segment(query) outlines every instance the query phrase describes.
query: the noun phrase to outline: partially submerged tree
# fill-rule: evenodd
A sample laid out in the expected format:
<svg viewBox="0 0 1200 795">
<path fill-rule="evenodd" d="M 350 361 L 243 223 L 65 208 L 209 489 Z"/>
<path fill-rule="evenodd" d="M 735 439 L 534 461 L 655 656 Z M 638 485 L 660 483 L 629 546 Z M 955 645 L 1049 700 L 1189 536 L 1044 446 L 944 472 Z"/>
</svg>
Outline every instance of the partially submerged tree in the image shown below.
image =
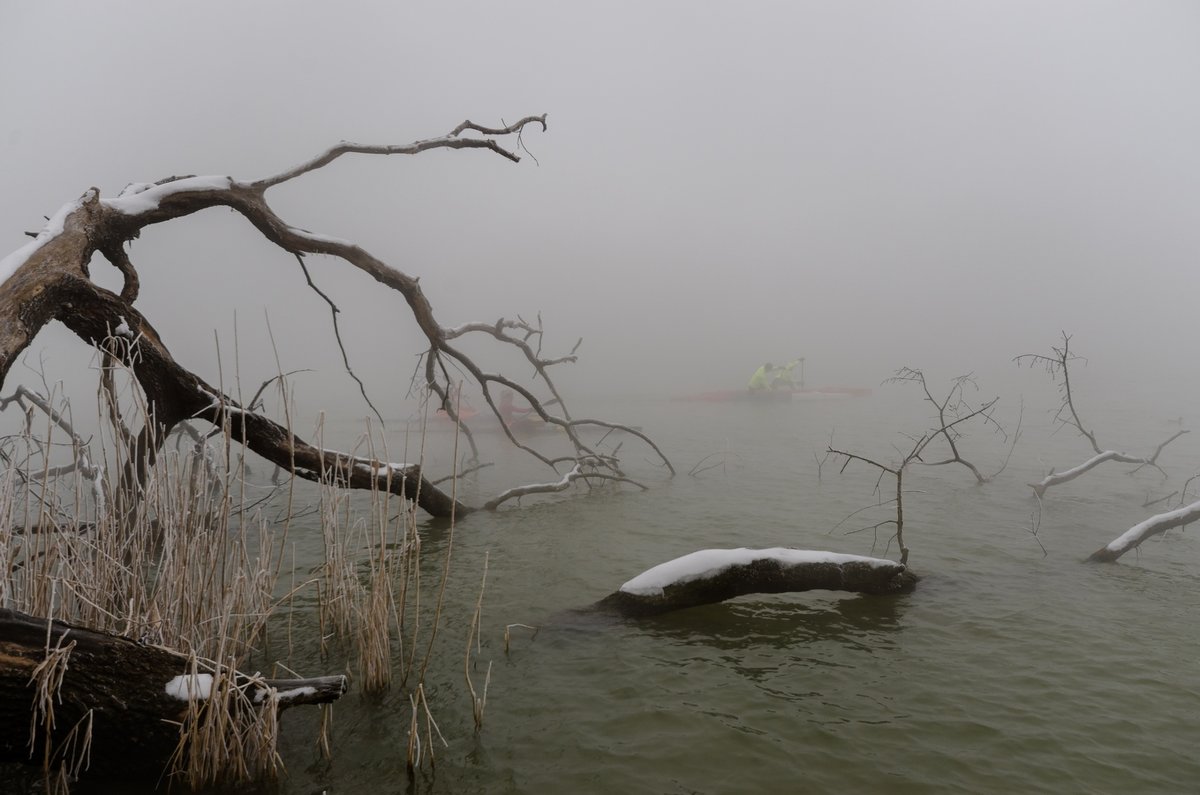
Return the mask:
<svg viewBox="0 0 1200 795">
<path fill-rule="evenodd" d="M 961 457 L 956 443 L 961 434 L 960 426 L 977 418 L 999 428 L 991 413 L 999 398 L 993 399 L 976 408 L 971 406 L 961 397 L 964 384 L 973 383 L 968 375 L 955 379 L 947 397 L 940 402 L 933 397 L 920 370 L 905 367 L 898 370 L 892 381 L 920 383 L 927 398 L 938 410 L 937 426 L 912 439 L 912 444 L 896 463 L 889 464 L 852 452 L 834 448 L 831 441 L 825 454 L 845 458 L 840 471 L 844 472 L 852 461 L 858 461 L 880 470 L 875 487 L 876 494 L 880 494 L 880 486 L 885 475 L 891 475 L 895 480 L 895 497 L 880 502 L 878 506 L 895 505 L 895 517 L 883 520 L 862 529 L 875 531 L 888 526 L 894 527 L 894 537 L 900 551 L 900 564 L 907 564 L 909 552 L 904 540 L 904 473 L 909 466 L 918 463 L 936 466 L 958 463 L 972 472 L 980 483 L 988 481 L 973 464 Z M 929 446 L 939 439 L 945 440 L 951 453 L 949 458 L 926 463 L 922 456 Z M 1014 436 L 1014 444 L 1019 433 Z"/>
<path fill-rule="evenodd" d="M 550 370 L 577 357 L 543 355 L 541 318 L 442 326 L 416 277 L 394 268 L 352 242 L 300 229 L 278 216 L 266 200 L 269 189 L 299 179 L 346 154 L 415 155 L 435 149 L 483 149 L 516 162 L 526 127 L 545 126 L 545 115 L 494 128 L 464 122 L 445 135 L 402 145 L 341 144 L 276 175 L 254 180 L 189 176 L 129 185 L 117 197 L 103 198 L 94 187 L 56 212 L 30 242 L 0 261 L 0 407 L 23 411 L 26 434 L 0 441 L 0 603 L 36 616 L 54 616 L 174 648 L 205 649 L 235 691 L 270 694 L 268 685 L 233 673 L 262 635 L 276 602 L 274 583 L 283 561 L 280 538 L 243 502 L 245 458 L 232 453 L 239 445 L 294 476 L 321 483 L 326 560 L 322 575 L 292 589 L 317 584 L 322 621 L 330 617 L 337 641 L 356 631 L 361 670 L 386 668 L 395 634 L 411 626 L 405 672 L 420 664 L 413 696 L 424 705 L 423 678 L 440 617 L 441 591 L 432 618 L 405 612 L 406 599 L 420 603 L 419 539 L 409 501 L 435 516 L 454 518 L 474 510 L 425 476 L 419 464 L 393 463 L 308 442 L 268 414 L 258 399 L 275 375 L 244 404 L 179 363 L 139 305 L 140 277 L 126 246 L 150 225 L 175 221 L 207 208 L 225 207 L 241 215 L 269 241 L 295 258 L 309 285 L 328 304 L 346 368 L 366 397 L 367 389 L 352 371 L 337 323 L 339 308 L 316 286 L 306 255 L 321 254 L 369 275 L 404 301 L 423 338 L 418 380 L 435 405 L 460 423 L 456 394 L 465 377 L 481 394 L 509 441 L 552 469 L 556 479 L 510 488 L 484 504 L 488 510 L 529 494 L 559 492 L 578 482 L 631 483 L 615 454 L 584 438 L 584 429 L 618 430 L 647 444 L 673 475 L 670 463 L 649 438 L 636 428 L 572 415 L 551 377 Z M 0 626 L 0 711 L 38 729 L 33 692 L 14 683 L 27 682 L 29 669 L 45 663 L 55 676 L 71 668 L 80 678 L 52 680 L 50 703 L 67 689 L 85 724 L 138 744 L 143 735 L 121 732 L 117 702 L 154 701 L 137 715 L 150 723 L 145 764 L 162 770 L 163 727 L 179 743 L 179 726 L 160 721 L 179 717 L 161 682 L 145 693 L 144 681 L 109 682 L 118 665 L 91 666 L 104 655 L 81 656 L 85 630 L 22 614 Z M 99 353 L 99 389 L 103 443 L 96 452 L 46 386 L 42 393 L 15 382 L 14 366 L 44 328 L 56 319 Z M 363 489 L 371 495 L 370 572 L 362 582 L 354 559 L 328 537 L 337 534 L 336 508 L 344 489 Z M 531 415 L 560 430 L 571 452 L 552 457 L 513 432 L 492 395 L 508 389 L 525 399 Z M 518 352 L 552 396 L 544 402 L 519 381 L 481 365 L 458 346 L 469 336 Z M 5 760 L 44 748 L 44 768 L 71 749 L 78 735 L 56 729 L 39 739 L 9 732 Z M 128 642 L 87 636 L 91 644 L 145 663 L 153 656 L 155 680 L 183 675 L 186 658 L 134 650 Z M 69 442 L 70 462 L 50 465 L 55 443 L 31 431 L 34 414 L 44 416 L 47 430 Z M 124 277 L 118 293 L 94 283 L 90 269 L 97 254 Z M 93 512 L 89 518 L 68 481 L 56 490 L 50 483 L 70 473 L 90 484 Z M 193 440 L 185 466 L 163 452 L 174 430 Z M 192 783 L 220 780 L 216 756 Z M 431 625 L 424 658 L 415 654 L 423 625 Z M 18 626 L 28 636 L 18 648 L 10 643 Z M 89 562 L 98 564 L 87 582 L 78 574 Z M 184 695 L 205 678 L 194 670 Z M 194 710 L 199 699 L 183 698 L 179 708 Z M 226 454 L 210 460 L 209 440 Z M 289 498 L 282 536 L 294 517 Z M 374 689 L 387 687 L 386 670 Z M 359 681 L 371 688 L 369 670 Z M 273 709 L 258 712 L 273 722 Z M 394 494 L 406 503 L 395 510 Z"/>
<path fill-rule="evenodd" d="M 623 584 L 621 588 L 596 604 L 594 609 L 632 618 L 645 617 L 721 601 L 748 594 L 798 592 L 814 590 L 830 590 L 879 595 L 905 593 L 915 588 L 916 578 L 903 564 L 884 559 L 820 551 L 783 548 L 755 549 L 738 548 L 700 550 L 654 567 Z"/>
<path fill-rule="evenodd" d="M 1043 366 L 1059 386 L 1063 397 L 1054 421 L 1065 427 L 1072 427 L 1089 442 L 1094 455 L 1074 467 L 1057 472 L 1052 469 L 1042 480 L 1029 484 L 1039 499 L 1050 488 L 1073 480 L 1107 461 L 1136 465 L 1135 472 L 1145 467 L 1152 467 L 1166 477 L 1165 472 L 1156 462 L 1165 447 L 1189 431 L 1181 429 L 1158 445 L 1149 456 L 1137 456 L 1113 449 L 1105 449 L 1100 446 L 1094 432 L 1084 425 L 1076 409 L 1070 378 L 1070 364 L 1081 358 L 1070 351 L 1070 337 L 1064 331 L 1062 345 L 1052 347 L 1052 354 L 1024 354 L 1014 358 L 1017 363 L 1032 366 Z"/>
<path fill-rule="evenodd" d="M 1087 559 L 1092 562 L 1114 562 L 1126 553 L 1138 548 L 1144 541 L 1177 527 L 1184 527 L 1200 519 L 1200 500 L 1187 503 L 1189 487 L 1200 475 L 1193 475 L 1184 485 L 1180 492 L 1179 506 L 1175 509 L 1154 515 L 1138 523 L 1108 544 L 1095 552 Z"/>
<path fill-rule="evenodd" d="M 519 319 L 443 327 L 416 278 L 392 267 L 353 242 L 300 229 L 277 215 L 266 200 L 268 191 L 324 167 L 345 154 L 414 155 L 436 149 L 484 149 L 517 163 L 522 134 L 530 124 L 546 128 L 546 116 L 529 116 L 502 127 L 485 127 L 466 120 L 443 136 L 397 145 L 338 144 L 308 161 L 268 177 L 244 181 L 225 176 L 169 177 L 153 183 L 132 183 L 114 198 L 103 198 L 95 187 L 57 211 L 32 241 L 0 261 L 0 388 L 6 384 L 14 362 L 49 322 L 56 319 L 103 355 L 106 368 L 116 362 L 129 369 L 143 392 L 147 421 L 130 437 L 116 491 L 119 502 L 128 511 L 171 429 L 192 419 L 229 428 L 231 438 L 294 475 L 311 480 L 335 480 L 352 488 L 381 489 L 404 495 L 435 516 L 461 515 L 472 509 L 434 486 L 414 464 L 395 464 L 325 449 L 306 441 L 259 410 L 241 404 L 177 362 L 147 316 L 136 307 L 140 278 L 126 247 L 147 226 L 178 220 L 206 208 L 225 207 L 244 216 L 266 239 L 294 256 L 317 293 L 304 257 L 311 254 L 329 255 L 367 274 L 403 299 L 427 343 L 422 365 L 424 384 L 450 418 L 459 419 L 452 397 L 454 373 L 463 372 L 480 389 L 494 416 L 501 418 L 492 389 L 509 389 L 521 396 L 540 420 L 563 429 L 574 451 L 567 457 L 549 457 L 518 438 L 502 423 L 510 441 L 552 468 L 566 466 L 573 479 L 627 480 L 617 459 L 592 447 L 579 434 L 583 427 L 617 428 L 647 443 L 670 470 L 670 463 L 647 436 L 632 427 L 570 415 L 547 371 L 554 365 L 575 360 L 575 354 L 548 358 L 541 353 L 542 328 Z M 526 387 L 503 374 L 488 371 L 455 345 L 467 335 L 485 335 L 520 352 L 552 393 L 558 408 L 555 413 Z M 120 294 L 105 290 L 92 280 L 90 270 L 95 253 L 119 270 L 124 279 Z M 321 292 L 333 312 L 336 332 L 337 307 Z M 499 498 L 488 503 L 491 509 L 504 502 Z M 497 142 L 512 137 L 515 146 Z M 542 490 L 557 489 L 556 481 Z"/>
<path fill-rule="evenodd" d="M 964 391 L 966 387 L 979 388 L 972 374 L 961 375 L 951 380 L 951 388 L 940 401 L 933 396 L 922 370 L 905 366 L 899 369 L 889 382 L 896 383 L 917 383 L 921 388 L 927 401 L 936 409 L 937 426 L 931 433 L 931 442 L 942 438 L 948 449 L 948 457 L 934 461 L 919 461 L 926 466 L 942 466 L 957 463 L 969 470 L 979 484 L 987 483 L 1003 472 L 1020 437 L 1020 422 L 1012 437 L 1007 457 L 997 470 L 985 476 L 977 466 L 962 456 L 958 446 L 962 436 L 957 420 L 967 415 L 979 417 L 1007 441 L 1009 436 L 993 417 L 992 410 L 1000 398 L 995 398 L 976 408 L 965 398 Z"/>
</svg>

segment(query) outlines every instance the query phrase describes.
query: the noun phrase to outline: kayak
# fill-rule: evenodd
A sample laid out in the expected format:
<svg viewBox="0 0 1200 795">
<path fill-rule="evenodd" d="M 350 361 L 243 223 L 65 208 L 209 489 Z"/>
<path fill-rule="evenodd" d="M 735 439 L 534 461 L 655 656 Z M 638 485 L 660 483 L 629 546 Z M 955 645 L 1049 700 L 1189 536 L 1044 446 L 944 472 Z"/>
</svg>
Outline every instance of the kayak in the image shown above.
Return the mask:
<svg viewBox="0 0 1200 795">
<path fill-rule="evenodd" d="M 672 400 L 702 402 L 764 402 L 787 401 L 796 399 L 831 398 L 840 397 L 868 397 L 872 392 L 871 388 L 841 386 L 766 390 L 753 392 L 747 389 L 737 390 L 718 390 L 683 396 L 675 396 Z"/>
</svg>

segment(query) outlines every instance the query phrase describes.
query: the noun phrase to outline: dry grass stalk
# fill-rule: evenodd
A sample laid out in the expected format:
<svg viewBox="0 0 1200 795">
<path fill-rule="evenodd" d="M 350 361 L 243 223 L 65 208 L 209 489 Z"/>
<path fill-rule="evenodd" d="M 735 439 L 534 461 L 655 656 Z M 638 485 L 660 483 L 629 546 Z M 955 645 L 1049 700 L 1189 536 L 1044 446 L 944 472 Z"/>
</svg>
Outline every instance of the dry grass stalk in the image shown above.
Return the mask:
<svg viewBox="0 0 1200 795">
<path fill-rule="evenodd" d="M 485 592 L 489 555 L 485 553 L 484 567 L 481 579 L 479 595 L 471 621 L 467 639 L 466 652 L 464 658 L 464 675 L 471 696 L 474 721 L 476 732 L 482 727 L 483 714 L 486 706 L 487 693 L 490 682 L 492 664 L 489 660 L 481 697 L 477 692 L 471 677 L 472 659 L 472 645 L 477 656 L 481 651 L 479 632 L 481 619 L 483 598 Z"/>
<path fill-rule="evenodd" d="M 173 780 L 192 788 L 276 778 L 282 769 L 277 749 L 277 710 L 258 702 L 233 672 L 262 642 L 272 617 L 287 609 L 287 649 L 292 648 L 290 607 L 298 589 L 316 584 L 322 649 L 333 638 L 356 663 L 361 690 L 376 694 L 416 673 L 408 756 L 411 766 L 432 765 L 435 742 L 446 744 L 425 694 L 424 677 L 433 656 L 450 574 L 454 522 L 441 560 L 425 562 L 441 569 L 433 611 L 422 612 L 422 541 L 410 503 L 384 489 L 357 498 L 334 481 L 321 486 L 319 512 L 326 560 L 315 578 L 300 582 L 284 565 L 288 528 L 293 519 L 291 483 L 268 494 L 282 495 L 283 533 L 277 532 L 254 501 L 253 489 L 227 429 L 189 444 L 165 447 L 141 485 L 135 505 L 108 506 L 82 471 L 56 473 L 55 455 L 100 462 L 98 472 L 121 472 L 133 433 L 125 418 L 145 415 L 144 399 L 123 369 L 106 368 L 97 411 L 103 429 L 91 439 L 99 450 L 81 450 L 78 440 L 59 443 L 64 431 L 50 422 L 40 429 L 29 419 L 23 433 L 0 439 L 0 605 L 36 615 L 52 617 L 186 651 L 193 659 L 192 674 L 212 676 L 210 697 L 190 701 L 171 768 Z M 74 726 L 69 745 L 44 760 L 47 772 L 58 764 L 57 788 L 86 769 L 92 727 L 90 719 Z M 54 689 L 69 661 L 69 645 L 49 652 L 39 674 L 44 692 L 34 724 L 52 726 Z M 329 730 L 332 710 L 324 707 L 317 750 L 326 759 L 331 753 Z M 490 667 L 480 695 L 467 675 L 478 726 L 490 683 Z M 478 642 L 486 567 L 467 645 Z M 425 436 L 421 435 L 419 460 L 423 460 Z M 372 459 L 376 442 L 366 436 Z"/>
</svg>

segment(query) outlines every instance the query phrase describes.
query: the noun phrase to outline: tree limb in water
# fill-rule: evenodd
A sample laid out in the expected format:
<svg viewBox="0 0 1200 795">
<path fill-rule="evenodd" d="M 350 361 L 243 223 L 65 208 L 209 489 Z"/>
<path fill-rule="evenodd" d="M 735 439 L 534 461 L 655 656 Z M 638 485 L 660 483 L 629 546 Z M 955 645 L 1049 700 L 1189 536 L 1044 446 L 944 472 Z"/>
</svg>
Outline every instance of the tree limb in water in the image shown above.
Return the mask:
<svg viewBox="0 0 1200 795">
<path fill-rule="evenodd" d="M 758 550 L 748 549 L 702 550 L 662 564 L 641 574 L 595 605 L 596 609 L 629 617 L 644 617 L 722 601 L 747 594 L 797 592 L 813 590 L 847 591 L 866 594 L 893 594 L 911 592 L 918 578 L 902 564 L 883 559 L 816 551 L 775 548 Z"/>
<path fill-rule="evenodd" d="M 1189 524 L 1200 519 L 1200 502 L 1195 502 L 1175 510 L 1151 516 L 1131 528 L 1123 534 L 1092 554 L 1087 560 L 1094 562 L 1114 562 L 1126 553 L 1138 547 L 1146 540 L 1167 530 Z"/>
<path fill-rule="evenodd" d="M 1039 365 L 1044 367 L 1059 384 L 1064 397 L 1054 419 L 1062 425 L 1072 427 L 1088 441 L 1095 455 L 1074 467 L 1058 472 L 1052 471 L 1038 482 L 1028 484 L 1039 498 L 1051 487 L 1072 481 L 1101 464 L 1110 461 L 1138 465 L 1131 473 L 1148 466 L 1157 470 L 1166 478 L 1166 474 L 1157 463 L 1157 459 L 1167 445 L 1189 431 L 1180 430 L 1164 441 L 1148 456 L 1137 456 L 1111 449 L 1102 449 L 1094 432 L 1083 423 L 1076 408 L 1070 380 L 1070 363 L 1081 358 L 1071 352 L 1069 345 L 1071 337 L 1064 332 L 1062 347 L 1052 347 L 1052 355 L 1038 354 L 1025 354 L 1014 358 L 1018 364 Z"/>
</svg>

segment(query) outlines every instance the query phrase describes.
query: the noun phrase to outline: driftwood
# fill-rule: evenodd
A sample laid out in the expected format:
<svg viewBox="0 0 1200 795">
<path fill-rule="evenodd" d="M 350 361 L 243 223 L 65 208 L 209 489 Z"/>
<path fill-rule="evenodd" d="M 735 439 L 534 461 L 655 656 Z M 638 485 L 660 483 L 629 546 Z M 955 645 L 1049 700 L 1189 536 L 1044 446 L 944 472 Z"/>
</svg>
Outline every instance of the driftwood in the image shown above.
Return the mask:
<svg viewBox="0 0 1200 795">
<path fill-rule="evenodd" d="M 1123 534 L 1089 556 L 1088 560 L 1092 562 L 1114 562 L 1124 554 L 1138 547 L 1146 540 L 1167 530 L 1187 525 L 1200 519 L 1200 502 L 1195 502 L 1174 510 L 1152 516 L 1135 525 Z"/>
<path fill-rule="evenodd" d="M 800 550 L 765 549 L 761 550 L 704 550 L 675 560 L 646 572 L 595 604 L 594 609 L 627 617 L 644 617 L 723 601 L 747 594 L 800 592 L 814 590 L 845 591 L 877 595 L 908 593 L 915 588 L 917 577 L 905 565 L 884 559 L 825 553 L 806 553 Z M 711 553 L 739 553 L 740 562 L 723 565 L 718 560 L 714 568 L 655 587 L 652 574 L 659 568 L 681 565 L 686 569 L 691 558 Z M 789 553 L 814 556 L 813 560 L 789 560 Z M 640 585 L 649 574 L 651 582 L 648 588 Z"/>
<path fill-rule="evenodd" d="M 130 639 L 0 608 L 0 762 L 25 762 L 57 770 L 62 764 L 85 775 L 126 779 L 156 779 L 163 777 L 181 742 L 181 727 L 188 717 L 190 696 L 203 701 L 212 685 L 211 674 L 196 673 L 194 658 Z M 234 683 L 253 704 L 276 703 L 279 707 L 333 702 L 346 691 L 347 680 L 343 675 L 304 679 L 273 680 L 238 673 Z"/>
</svg>

